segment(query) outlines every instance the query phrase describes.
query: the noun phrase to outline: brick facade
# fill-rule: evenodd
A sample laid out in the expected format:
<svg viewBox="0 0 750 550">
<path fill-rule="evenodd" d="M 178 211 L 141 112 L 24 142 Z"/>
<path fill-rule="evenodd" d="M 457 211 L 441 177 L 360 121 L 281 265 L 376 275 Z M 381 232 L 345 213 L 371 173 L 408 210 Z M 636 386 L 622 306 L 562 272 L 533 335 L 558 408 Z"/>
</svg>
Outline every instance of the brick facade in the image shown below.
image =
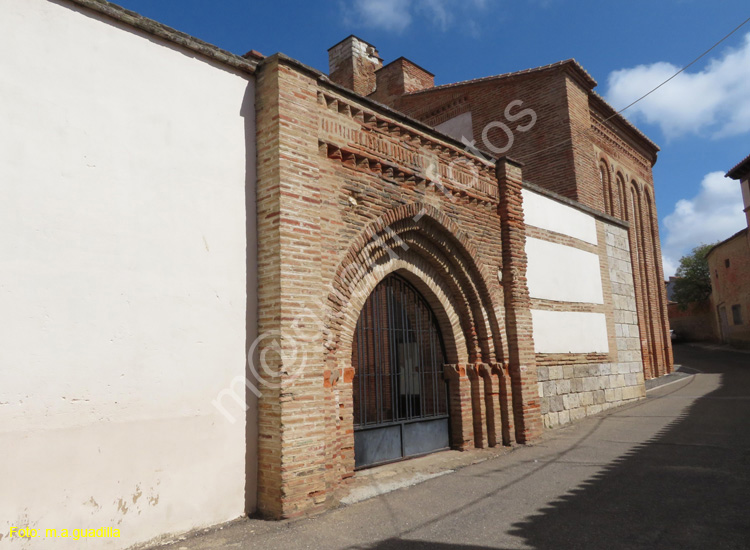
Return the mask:
<svg viewBox="0 0 750 550">
<path fill-rule="evenodd" d="M 446 390 L 438 399 L 450 448 L 464 450 L 532 442 L 544 429 L 644 396 L 642 356 L 650 359 L 651 373 L 669 370 L 669 349 L 657 340 L 660 329 L 646 305 L 662 303 L 648 285 L 661 273 L 650 177 L 651 146 L 620 121 L 589 123 L 588 115 L 611 116 L 590 92 L 592 79 L 567 63 L 506 78 L 501 87 L 492 79 L 464 86 L 435 88 L 433 75 L 403 57 L 384 67 L 375 47 L 352 36 L 329 49 L 330 77 L 279 54 L 266 58 L 254 51 L 240 58 L 101 0 L 71 0 L 88 15 L 76 21 L 102 48 L 60 55 L 61 86 L 78 99 L 60 111 L 59 128 L 80 119 L 96 130 L 107 117 L 89 116 L 90 90 L 66 71 L 65 61 L 95 54 L 91 66 L 109 66 L 100 59 L 121 59 L 145 84 L 164 65 L 182 75 L 173 86 L 199 77 L 217 96 L 202 115 L 205 126 L 184 129 L 185 145 L 174 151 L 214 151 L 193 167 L 182 155 L 170 160 L 127 133 L 133 122 L 113 126 L 135 157 L 159 158 L 159 166 L 143 165 L 136 180 L 165 186 L 162 198 L 172 196 L 174 178 L 162 178 L 160 170 L 194 175 L 184 202 L 151 208 L 157 234 L 164 214 L 191 224 L 205 217 L 208 238 L 176 231 L 161 236 L 175 239 L 132 256 L 139 273 L 152 274 L 157 261 L 196 267 L 167 279 L 155 278 L 129 322 L 134 326 L 151 315 L 173 331 L 137 347 L 155 351 L 150 364 L 132 358 L 133 344 L 123 346 L 122 372 L 138 375 L 124 389 L 131 405 L 104 412 L 140 410 L 140 406 L 180 404 L 181 410 L 153 409 L 143 426 L 122 418 L 126 437 L 85 438 L 93 445 L 109 450 L 115 466 L 128 463 L 128 453 L 114 452 L 131 440 L 151 445 L 151 458 L 137 457 L 146 469 L 131 475 L 136 492 L 151 478 L 161 492 L 163 512 L 136 537 L 182 530 L 256 511 L 269 518 L 294 518 L 330 508 L 355 471 L 355 380 L 362 370 L 355 360 L 357 325 L 370 298 L 387 277 L 400 280 L 429 315 L 430 334 L 439 333 L 440 352 L 430 365 L 434 386 Z M 601 283 L 601 297 L 580 302 L 548 299 L 532 293 L 530 282 L 540 259 L 527 252 L 531 241 L 590 258 L 586 282 Z M 534 321 L 538 312 L 588 315 L 601 321 L 595 351 L 560 349 L 546 353 Z M 501 153 L 488 155 L 432 127 L 472 112 L 474 136 L 500 111 L 519 136 L 512 159 Z M 184 113 L 168 90 L 131 110 L 158 136 L 185 123 Z M 532 200 L 541 196 L 570 219 L 579 217 L 593 229 L 585 239 L 565 227 L 545 228 Z M 71 13 L 53 1 L 36 13 L 52 33 L 38 45 L 66 44 Z M 82 159 L 95 148 L 97 131 L 85 131 L 86 139 L 52 140 L 46 150 Z M 165 401 L 161 393 L 151 400 L 144 387 L 157 392 L 171 370 L 193 381 Z M 504 106 L 519 94 L 533 104 L 542 132 L 533 132 L 525 111 Z M 85 296 L 126 296 L 133 288 L 113 289 L 91 281 Z M 31 408 L 43 430 L 23 436 L 47 438 L 49 410 Z M 119 477 L 104 469 L 97 483 L 120 494 Z M 19 82 L 35 83 L 46 72 L 24 65 Z M 38 518 L 65 509 L 54 501 L 40 500 Z M 110 211 L 127 228 L 130 216 L 113 197 Z M 181 479 L 195 479 L 194 468 L 209 481 L 197 493 Z M 409 361 L 389 355 L 383 368 L 395 373 Z M 54 186 L 56 180 L 39 171 L 28 185 Z M 496 143 L 510 136 L 497 124 L 486 137 Z M 25 105 L 27 90 L 50 91 L 43 86 L 24 85 L 16 99 Z M 241 423 L 223 404 L 245 405 Z M 577 135 L 595 127 L 602 136 L 592 142 Z M 71 336 L 96 341 L 97 331 L 82 330 Z M 175 280 L 189 299 L 174 302 Z M 599 165 L 609 169 L 606 188 L 599 181 Z M 579 328 L 575 339 L 586 344 L 594 338 Z M 59 219 L 59 236 L 70 231 L 68 218 Z M 117 23 L 96 31 L 100 15 Z M 77 424 L 67 442 L 82 441 Z M 35 165 L 10 164 L 27 175 Z M 225 140 L 206 140 L 206 127 Z M 218 178 L 225 189 L 220 193 L 208 183 Z M 164 418 L 176 427 L 165 439 Z M 213 514 L 193 514 L 202 502 Z M 27 497 L 22 477 L 15 493 Z M 81 366 L 81 357 L 70 355 L 68 363 Z"/>
<path fill-rule="evenodd" d="M 335 84 L 313 70 L 278 54 L 260 63 L 257 71 L 259 304 L 259 333 L 276 343 L 258 352 L 261 395 L 259 399 L 259 512 L 269 517 L 293 517 L 314 512 L 334 504 L 336 490 L 354 474 L 354 337 L 358 320 L 369 295 L 388 274 L 397 273 L 421 294 L 432 309 L 445 344 L 444 376 L 447 381 L 451 447 L 459 450 L 531 442 L 541 430 L 643 395 L 643 379 L 630 260 L 625 235 L 628 225 L 569 200 L 565 207 L 584 210 L 597 220 L 597 245 L 578 244 L 599 258 L 605 303 L 580 306 L 606 314 L 609 354 L 539 354 L 535 350 L 532 308 L 542 307 L 528 292 L 526 243 L 529 233 L 568 245 L 568 237 L 529 226 L 524 219 L 525 172 L 534 168 L 504 157 L 494 161 L 464 150 L 464 145 L 429 127 Z"/>
<path fill-rule="evenodd" d="M 280 333 L 281 349 L 265 354 L 264 387 L 260 400 L 259 481 L 260 512 L 272 517 L 293 517 L 330 504 L 334 487 L 353 473 L 352 338 L 363 303 L 380 280 L 391 271 L 400 273 L 419 289 L 434 309 L 446 341 L 454 448 L 466 448 L 516 440 L 509 427 L 536 423 L 520 418 L 498 422 L 494 419 L 522 414 L 534 403 L 514 402 L 514 412 L 509 410 L 510 379 L 518 372 L 509 360 L 502 316 L 502 290 L 495 274 L 502 263 L 497 183 L 492 165 L 460 152 L 458 146 L 403 121 L 340 89 L 324 85 L 314 73 L 278 55 L 263 62 L 258 73 L 258 182 L 260 334 Z M 491 402 L 492 418 L 487 418 L 487 401 Z M 526 429 L 517 439 L 527 438 Z"/>
<path fill-rule="evenodd" d="M 748 227 L 713 247 L 707 256 L 711 278 L 712 292 L 710 300 L 712 311 L 711 315 L 718 339 L 736 346 L 750 348 L 750 275 L 750 201 L 750 155 L 729 171 L 726 176 L 739 182 L 743 199 L 742 207 L 746 215 Z"/>
<path fill-rule="evenodd" d="M 610 107 L 593 89 L 597 84 L 575 61 L 569 60 L 540 68 L 404 93 L 400 95 L 374 93 L 380 100 L 430 125 L 438 125 L 464 114 L 471 114 L 471 133 L 464 138 L 477 149 L 492 155 L 502 151 L 526 163 L 525 180 L 630 223 L 631 261 L 635 265 L 634 276 L 645 378 L 652 378 L 671 372 L 673 364 L 656 209 L 654 201 L 652 167 L 656 160 L 658 148 Z M 532 109 L 535 114 L 533 121 L 523 116 L 523 109 Z"/>
<path fill-rule="evenodd" d="M 748 275 L 750 271 L 750 231 L 746 228 L 721 243 L 710 251 L 707 258 L 711 279 L 712 293 L 710 301 L 711 307 L 710 318 L 715 329 L 717 340 L 741 347 L 750 348 L 750 283 Z"/>
</svg>

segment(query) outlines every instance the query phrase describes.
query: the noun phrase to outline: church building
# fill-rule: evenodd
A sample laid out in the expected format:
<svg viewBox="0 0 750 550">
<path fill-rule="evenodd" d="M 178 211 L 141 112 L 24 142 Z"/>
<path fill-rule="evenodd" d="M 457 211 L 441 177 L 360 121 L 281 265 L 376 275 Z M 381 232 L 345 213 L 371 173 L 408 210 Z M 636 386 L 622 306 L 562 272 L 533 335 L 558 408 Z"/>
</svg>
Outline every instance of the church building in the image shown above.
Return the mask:
<svg viewBox="0 0 750 550">
<path fill-rule="evenodd" d="M 0 45 L 7 52 L 0 75 L 0 183 L 3 187 L 0 288 L 2 367 L 0 373 L 0 471 L 6 472 L 0 508 L 0 534 L 15 526 L 114 526 L 123 534 L 103 547 L 120 548 L 253 514 L 275 519 L 308 515 L 330 508 L 359 469 L 448 449 L 463 450 L 530 443 L 546 431 L 645 397 L 644 380 L 672 372 L 652 172 L 658 148 L 594 92 L 596 83 L 575 60 L 460 83 L 434 86 L 434 75 L 403 57 L 384 65 L 374 46 L 352 35 L 330 49 L 328 75 L 281 54 L 237 56 L 102 0 L 26 0 L 1 4 Z M 74 542 L 59 540 L 55 548 L 74 548 Z"/>
</svg>

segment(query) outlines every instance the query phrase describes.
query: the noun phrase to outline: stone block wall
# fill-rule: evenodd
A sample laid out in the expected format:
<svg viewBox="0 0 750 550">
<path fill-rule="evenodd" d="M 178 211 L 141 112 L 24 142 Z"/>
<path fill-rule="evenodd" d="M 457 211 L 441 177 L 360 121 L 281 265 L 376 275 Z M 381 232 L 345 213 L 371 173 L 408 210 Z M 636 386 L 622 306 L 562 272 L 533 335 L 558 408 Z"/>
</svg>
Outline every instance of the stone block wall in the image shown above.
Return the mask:
<svg viewBox="0 0 750 550">
<path fill-rule="evenodd" d="M 541 413 L 545 426 L 551 428 L 569 423 L 590 415 L 645 397 L 644 377 L 640 349 L 640 340 L 627 229 L 599 220 L 599 231 L 604 235 L 603 252 L 603 262 L 606 266 L 605 272 L 611 291 L 611 327 L 615 330 L 612 340 L 615 347 L 601 360 L 576 364 L 548 365 L 541 364 L 538 368 L 539 394 L 542 400 Z"/>
</svg>

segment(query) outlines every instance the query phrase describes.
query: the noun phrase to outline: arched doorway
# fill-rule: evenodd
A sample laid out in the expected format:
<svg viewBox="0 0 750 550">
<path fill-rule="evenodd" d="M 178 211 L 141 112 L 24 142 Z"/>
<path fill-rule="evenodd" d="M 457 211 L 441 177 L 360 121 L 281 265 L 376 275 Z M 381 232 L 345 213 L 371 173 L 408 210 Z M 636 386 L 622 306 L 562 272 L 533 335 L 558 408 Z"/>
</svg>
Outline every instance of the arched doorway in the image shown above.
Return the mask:
<svg viewBox="0 0 750 550">
<path fill-rule="evenodd" d="M 366 301 L 357 322 L 352 349 L 352 365 L 354 369 L 353 387 L 355 468 L 359 468 L 424 454 L 449 447 L 449 423 L 448 390 L 443 374 L 445 350 L 435 315 L 426 300 L 407 280 L 396 274 L 391 274 L 378 284 Z"/>
</svg>

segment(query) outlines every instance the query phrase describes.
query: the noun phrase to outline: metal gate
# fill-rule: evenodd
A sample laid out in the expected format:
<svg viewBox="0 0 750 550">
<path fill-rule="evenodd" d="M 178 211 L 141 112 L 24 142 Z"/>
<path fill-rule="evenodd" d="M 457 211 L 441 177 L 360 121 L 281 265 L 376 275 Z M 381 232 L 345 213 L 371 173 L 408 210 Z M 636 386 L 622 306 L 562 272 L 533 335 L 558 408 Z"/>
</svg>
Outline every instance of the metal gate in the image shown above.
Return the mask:
<svg viewBox="0 0 750 550">
<path fill-rule="evenodd" d="M 411 284 L 398 275 L 391 274 L 378 285 L 367 299 L 357 323 L 353 345 L 352 362 L 355 371 L 353 384 L 355 467 L 359 468 L 424 454 L 449 447 L 449 429 L 447 384 L 443 377 L 444 351 L 442 338 L 435 316 L 427 302 Z"/>
</svg>

